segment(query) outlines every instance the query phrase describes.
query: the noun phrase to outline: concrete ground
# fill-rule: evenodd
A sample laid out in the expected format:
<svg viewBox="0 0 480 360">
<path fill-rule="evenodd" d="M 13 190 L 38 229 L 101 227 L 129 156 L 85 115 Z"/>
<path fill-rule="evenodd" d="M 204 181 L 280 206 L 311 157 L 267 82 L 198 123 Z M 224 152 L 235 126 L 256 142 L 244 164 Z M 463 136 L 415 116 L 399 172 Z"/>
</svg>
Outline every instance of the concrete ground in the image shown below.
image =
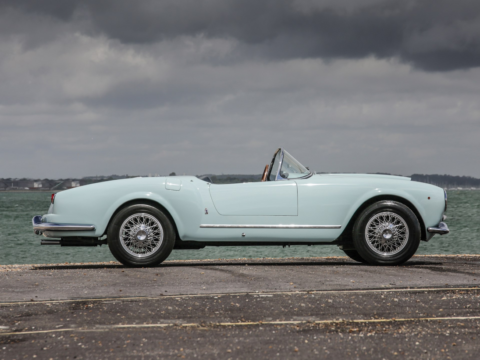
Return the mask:
<svg viewBox="0 0 480 360">
<path fill-rule="evenodd" d="M 346 258 L 273 259 L 201 261 L 171 261 L 155 268 L 126 268 L 116 263 L 0 266 L 0 359 L 32 359 L 178 358 L 223 359 L 282 358 L 437 359 L 477 359 L 480 348 L 477 338 L 480 321 L 480 256 L 416 256 L 404 265 L 396 267 L 376 267 L 356 263 Z"/>
</svg>

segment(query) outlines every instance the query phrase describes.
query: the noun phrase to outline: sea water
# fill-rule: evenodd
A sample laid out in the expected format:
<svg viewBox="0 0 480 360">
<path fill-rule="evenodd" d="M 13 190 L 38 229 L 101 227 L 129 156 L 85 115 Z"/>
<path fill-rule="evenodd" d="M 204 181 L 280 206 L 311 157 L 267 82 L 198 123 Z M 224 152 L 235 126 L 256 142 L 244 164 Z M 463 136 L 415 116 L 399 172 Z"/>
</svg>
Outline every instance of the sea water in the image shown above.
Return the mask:
<svg viewBox="0 0 480 360">
<path fill-rule="evenodd" d="M 45 192 L 0 192 L 0 265 L 8 264 L 92 262 L 109 261 L 115 260 L 106 245 L 99 247 L 78 247 L 40 246 L 41 237 L 33 234 L 31 220 L 34 215 L 42 215 L 48 210 L 50 199 L 50 194 Z M 455 190 L 448 192 L 447 224 L 451 230 L 450 234 L 442 236 L 436 235 L 427 243 L 422 241 L 416 254 L 480 254 L 480 191 Z M 336 246 L 299 246 L 290 247 L 274 246 L 222 247 L 209 247 L 199 250 L 174 250 L 168 259 L 186 260 L 191 259 L 248 258 L 272 257 L 274 258 L 297 257 L 344 256 L 343 252 Z"/>
</svg>

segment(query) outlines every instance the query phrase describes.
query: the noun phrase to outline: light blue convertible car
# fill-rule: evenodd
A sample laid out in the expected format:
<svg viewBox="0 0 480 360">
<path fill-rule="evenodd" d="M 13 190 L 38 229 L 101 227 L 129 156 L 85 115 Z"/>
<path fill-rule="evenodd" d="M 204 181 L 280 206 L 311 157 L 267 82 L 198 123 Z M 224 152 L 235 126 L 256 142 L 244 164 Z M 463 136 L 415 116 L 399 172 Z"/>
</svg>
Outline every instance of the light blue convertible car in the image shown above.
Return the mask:
<svg viewBox="0 0 480 360">
<path fill-rule="evenodd" d="M 72 189 L 52 195 L 51 204 L 47 214 L 33 217 L 34 233 L 51 239 L 41 241 L 45 245 L 78 246 L 95 246 L 107 243 L 113 255 L 126 266 L 154 266 L 165 260 L 173 249 L 200 249 L 207 246 L 288 245 L 337 245 L 352 259 L 370 264 L 393 265 L 405 262 L 415 254 L 421 240 L 428 241 L 435 234 L 446 234 L 450 231 L 444 222 L 447 203 L 447 193 L 439 187 L 412 181 L 406 177 L 358 174 L 314 174 L 283 149 L 278 149 L 264 171 L 261 182 L 229 184 L 216 184 L 191 176 L 140 178 L 111 181 Z"/>
</svg>

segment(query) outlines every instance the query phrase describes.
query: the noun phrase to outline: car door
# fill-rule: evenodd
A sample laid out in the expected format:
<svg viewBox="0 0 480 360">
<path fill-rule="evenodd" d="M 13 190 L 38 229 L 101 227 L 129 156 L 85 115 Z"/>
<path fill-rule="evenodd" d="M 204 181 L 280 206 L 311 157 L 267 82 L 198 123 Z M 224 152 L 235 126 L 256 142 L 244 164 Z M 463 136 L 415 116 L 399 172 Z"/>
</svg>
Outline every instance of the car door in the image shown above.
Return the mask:
<svg viewBox="0 0 480 360">
<path fill-rule="evenodd" d="M 235 184 L 210 184 L 210 191 L 211 198 L 218 213 L 223 216 L 298 216 L 297 184 L 292 181 L 286 181 L 284 182 L 259 182 Z"/>
</svg>

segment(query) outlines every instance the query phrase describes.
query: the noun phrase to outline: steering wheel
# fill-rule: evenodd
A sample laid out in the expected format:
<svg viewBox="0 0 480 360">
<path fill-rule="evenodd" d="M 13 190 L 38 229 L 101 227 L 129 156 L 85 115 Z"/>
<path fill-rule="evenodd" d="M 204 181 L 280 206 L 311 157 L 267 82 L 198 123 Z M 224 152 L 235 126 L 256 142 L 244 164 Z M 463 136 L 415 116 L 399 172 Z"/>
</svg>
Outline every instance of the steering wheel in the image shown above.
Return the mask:
<svg viewBox="0 0 480 360">
<path fill-rule="evenodd" d="M 261 181 L 264 182 L 267 180 L 268 171 L 269 167 L 268 163 L 265 167 L 262 177 Z"/>
</svg>

